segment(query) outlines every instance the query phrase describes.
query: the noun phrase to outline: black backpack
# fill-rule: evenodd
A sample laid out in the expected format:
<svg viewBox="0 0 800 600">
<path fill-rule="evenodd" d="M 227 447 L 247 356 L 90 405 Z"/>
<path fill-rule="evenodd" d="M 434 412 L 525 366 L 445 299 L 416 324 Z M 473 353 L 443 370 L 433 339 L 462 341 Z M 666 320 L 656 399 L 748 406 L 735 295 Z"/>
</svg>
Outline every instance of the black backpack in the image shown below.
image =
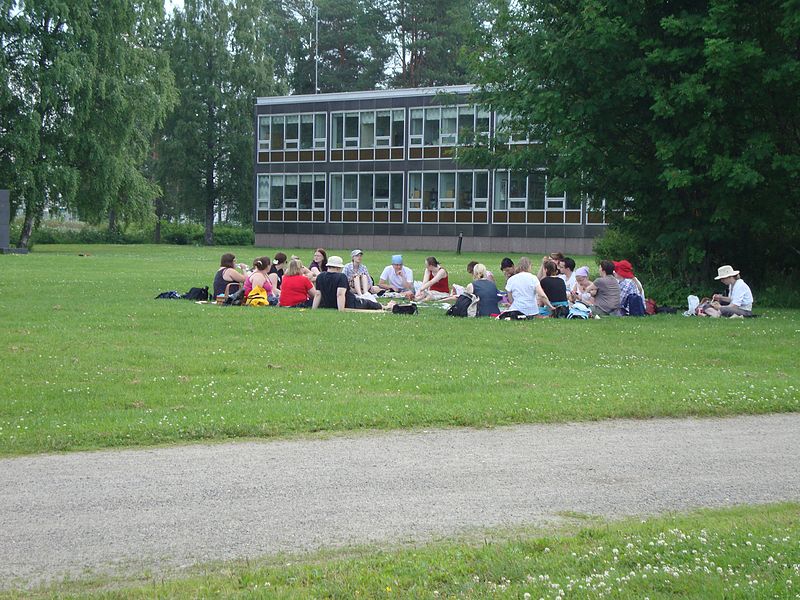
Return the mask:
<svg viewBox="0 0 800 600">
<path fill-rule="evenodd" d="M 198 300 L 207 301 L 209 300 L 209 289 L 207 286 L 203 288 L 196 287 L 192 287 L 187 293 L 182 296 L 183 299 L 193 300 L 198 301 Z"/>
<path fill-rule="evenodd" d="M 473 317 L 477 316 L 479 302 L 479 298 L 475 295 L 464 291 L 456 300 L 452 307 L 449 308 L 446 314 L 449 316 L 466 317 Z"/>
<path fill-rule="evenodd" d="M 408 304 L 395 304 L 392 308 L 392 314 L 398 314 L 413 315 L 418 313 L 418 308 L 416 303 L 412 303 Z"/>
</svg>

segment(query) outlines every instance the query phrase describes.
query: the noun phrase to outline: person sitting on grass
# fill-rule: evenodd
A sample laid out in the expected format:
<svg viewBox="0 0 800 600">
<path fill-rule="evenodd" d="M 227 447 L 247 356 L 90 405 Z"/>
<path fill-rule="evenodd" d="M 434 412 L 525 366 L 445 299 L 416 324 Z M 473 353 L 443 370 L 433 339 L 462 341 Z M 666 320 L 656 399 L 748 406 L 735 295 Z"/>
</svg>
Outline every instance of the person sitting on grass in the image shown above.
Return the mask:
<svg viewBox="0 0 800 600">
<path fill-rule="evenodd" d="M 513 260 L 508 257 L 504 257 L 501 261 L 500 268 L 504 275 L 506 280 L 507 280 L 516 273 L 516 269 Z"/>
<path fill-rule="evenodd" d="M 613 275 L 614 271 L 614 262 L 607 260 L 603 260 L 600 264 L 600 276 L 593 282 L 594 286 L 593 295 L 595 299 L 594 305 L 591 307 L 593 315 L 597 317 L 606 316 L 621 316 L 620 307 L 620 288 L 619 284 Z"/>
<path fill-rule="evenodd" d="M 570 291 L 572 302 L 581 302 L 590 307 L 594 302 L 594 294 L 593 296 L 594 285 L 589 278 L 589 270 L 587 266 L 582 266 L 575 271 L 575 284 Z"/>
<path fill-rule="evenodd" d="M 614 262 L 614 275 L 618 282 L 620 289 L 620 306 L 623 315 L 635 315 L 640 316 L 645 314 L 645 300 L 644 291 L 639 281 L 634 275 L 631 263 L 626 260 Z"/>
<path fill-rule="evenodd" d="M 549 260 L 544 262 L 545 276 L 541 281 L 541 287 L 548 299 L 550 306 L 555 307 L 564 307 L 564 315 L 568 312 L 569 304 L 567 297 L 567 290 L 563 279 L 558 274 L 558 267 L 555 261 Z M 551 308 L 546 305 L 542 305 L 539 310 L 539 314 L 543 316 L 551 316 L 553 313 Z"/>
<path fill-rule="evenodd" d="M 281 288 L 283 275 L 287 260 L 287 255 L 281 251 L 275 254 L 268 276 L 274 290 L 280 290 Z"/>
<path fill-rule="evenodd" d="M 391 265 L 384 268 L 379 280 L 378 287 L 385 291 L 402 294 L 410 300 L 412 299 L 414 294 L 413 271 L 409 268 L 404 266 L 402 255 L 398 254 L 391 257 Z"/>
<path fill-rule="evenodd" d="M 469 275 L 474 277 L 474 271 L 473 273 L 474 267 L 478 264 L 478 261 L 470 261 L 467 265 L 466 269 Z M 496 283 L 493 273 L 486 268 L 485 273 L 483 278 L 492 282 Z"/>
<path fill-rule="evenodd" d="M 314 253 L 312 263 L 308 266 L 313 276 L 312 281 L 322 272 L 327 271 L 327 252 L 322 248 L 317 248 Z"/>
<path fill-rule="evenodd" d="M 713 295 L 712 300 L 717 301 L 722 305 L 719 310 L 712 308 L 706 308 L 705 313 L 713 317 L 751 317 L 754 298 L 750 288 L 740 277 L 740 272 L 734 269 L 729 264 L 718 268 L 718 276 L 714 278 L 728 287 L 727 295 L 717 294 Z"/>
<path fill-rule="evenodd" d="M 416 297 L 417 301 L 440 300 L 450 297 L 451 293 L 448 278 L 448 272 L 440 264 L 435 257 L 431 256 L 426 258 L 426 267 L 423 278 L 422 284 L 417 291 Z"/>
<path fill-rule="evenodd" d="M 552 305 L 542 289 L 538 278 L 530 272 L 532 267 L 530 259 L 522 257 L 519 261 L 516 274 L 509 278 L 506 284 L 510 305 L 507 311 L 501 313 L 500 318 L 507 313 L 520 313 L 526 316 L 531 316 L 539 314 L 539 304 L 553 309 Z"/>
<path fill-rule="evenodd" d="M 373 281 L 365 265 L 363 265 L 363 251 L 359 249 L 351 251 L 351 262 L 345 266 L 342 272 L 347 278 L 350 284 L 351 291 L 358 296 L 371 293 L 376 294 L 380 292 L 380 288 L 373 285 Z"/>
<path fill-rule="evenodd" d="M 330 256 L 328 259 L 327 270 L 318 276 L 316 282 L 316 289 L 312 305 L 312 309 L 323 308 L 337 309 L 342 312 L 346 308 L 368 310 L 381 310 L 381 305 L 377 302 L 357 297 L 352 293 L 347 277 L 342 273 L 344 266 L 341 256 Z"/>
<path fill-rule="evenodd" d="M 283 277 L 279 305 L 283 307 L 288 307 L 307 308 L 311 306 L 315 290 L 313 285 L 308 277 L 304 275 L 302 263 L 299 259 L 292 259 Z"/>
<path fill-rule="evenodd" d="M 572 290 L 575 285 L 576 281 L 574 272 L 576 265 L 575 261 L 569 257 L 565 257 L 562 261 L 558 263 L 559 277 L 563 279 L 567 290 Z"/>
<path fill-rule="evenodd" d="M 542 257 L 541 266 L 540 264 L 539 270 L 536 276 L 541 281 L 546 277 L 545 264 L 548 260 L 555 262 L 557 265 L 563 261 L 564 257 L 563 253 L 559 252 L 552 252 L 547 256 Z"/>
<path fill-rule="evenodd" d="M 215 298 L 225 294 L 225 289 L 229 283 L 237 283 L 243 285 L 246 280 L 246 264 L 241 264 L 235 265 L 235 255 L 231 253 L 226 253 L 221 256 L 220 267 L 215 274 L 213 285 L 213 293 Z"/>
<path fill-rule="evenodd" d="M 272 298 L 274 305 L 277 294 L 275 294 L 268 276 L 268 271 L 271 265 L 271 258 L 267 256 L 263 256 L 254 260 L 252 272 L 247 277 L 244 286 L 245 297 L 247 297 L 254 287 L 260 286 L 267 292 L 268 298 Z"/>
<path fill-rule="evenodd" d="M 474 280 L 466 286 L 466 291 L 475 295 L 479 298 L 478 312 L 476 316 L 490 316 L 499 314 L 500 310 L 498 304 L 498 290 L 494 280 L 488 280 L 486 266 L 480 263 L 475 263 L 471 272 Z"/>
</svg>

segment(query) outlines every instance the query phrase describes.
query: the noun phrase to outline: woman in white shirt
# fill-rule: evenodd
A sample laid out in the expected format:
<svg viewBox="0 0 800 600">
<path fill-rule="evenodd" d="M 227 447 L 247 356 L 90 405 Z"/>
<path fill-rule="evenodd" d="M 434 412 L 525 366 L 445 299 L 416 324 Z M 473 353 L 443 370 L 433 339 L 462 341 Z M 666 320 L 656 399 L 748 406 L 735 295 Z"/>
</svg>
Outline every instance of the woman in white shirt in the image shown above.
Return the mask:
<svg viewBox="0 0 800 600">
<path fill-rule="evenodd" d="M 752 316 L 752 308 L 754 300 L 752 293 L 748 285 L 740 278 L 738 270 L 734 270 L 729 264 L 718 268 L 718 276 L 714 278 L 729 287 L 727 295 L 716 294 L 711 298 L 722 305 L 719 311 L 720 315 L 725 317 L 740 316 L 745 317 Z M 706 312 L 708 315 L 708 308 Z"/>
<path fill-rule="evenodd" d="M 518 311 L 527 316 L 538 315 L 540 306 L 547 306 L 552 312 L 554 308 L 542 289 L 538 278 L 530 272 L 531 264 L 529 258 L 523 257 L 519 261 L 516 274 L 509 278 L 505 285 L 510 305 L 507 312 Z M 504 317 L 501 313 L 500 318 Z"/>
</svg>

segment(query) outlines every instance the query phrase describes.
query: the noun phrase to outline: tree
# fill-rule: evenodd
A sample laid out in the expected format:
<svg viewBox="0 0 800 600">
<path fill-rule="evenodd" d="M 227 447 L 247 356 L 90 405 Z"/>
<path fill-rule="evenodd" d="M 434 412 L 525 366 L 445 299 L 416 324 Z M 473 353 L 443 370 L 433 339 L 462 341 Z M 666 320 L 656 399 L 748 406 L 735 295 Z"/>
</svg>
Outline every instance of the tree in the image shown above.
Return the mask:
<svg viewBox="0 0 800 600">
<path fill-rule="evenodd" d="M 385 4 L 392 28 L 391 36 L 394 46 L 394 63 L 397 67 L 391 80 L 392 84 L 401 87 L 415 87 L 472 83 L 472 73 L 468 59 L 469 53 L 475 51 L 481 40 L 481 25 L 489 10 L 486 0 L 442 0 L 435 2 L 424 0 L 388 0 Z"/>
<path fill-rule="evenodd" d="M 85 70 L 88 59 L 83 43 L 91 29 L 91 0 L 66 2 L 55 0 L 40 0 L 29 2 L 2 0 L 2 27 L 0 34 L 3 56 L 1 65 L 4 77 L 0 118 L 0 176 L 12 193 L 12 215 L 22 208 L 24 219 L 18 247 L 27 247 L 31 234 L 40 221 L 46 204 L 63 205 L 74 197 L 79 181 L 79 173 L 74 164 L 75 148 L 74 135 L 81 125 L 81 115 L 75 112 L 76 100 L 86 92 Z"/>
<path fill-rule="evenodd" d="M 120 221 L 144 221 L 153 214 L 153 202 L 161 193 L 154 180 L 145 174 L 143 167 L 151 150 L 151 138 L 177 100 L 172 72 L 166 54 L 158 48 L 158 36 L 164 25 L 163 3 L 159 0 L 146 0 L 137 6 L 126 0 L 107 0 L 98 6 L 93 17 L 95 35 L 86 49 L 91 58 L 86 70 L 90 85 L 77 107 L 87 125 L 79 134 L 77 164 L 81 174 L 79 191 L 74 202 L 81 217 L 93 223 L 108 217 L 110 231 L 117 230 Z"/>
<path fill-rule="evenodd" d="M 513 128 L 539 142 L 518 153 L 492 152 L 492 164 L 524 168 L 545 165 L 562 185 L 626 213 L 614 226 L 636 237 L 644 260 L 668 270 L 664 275 L 690 283 L 705 279 L 717 264 L 732 263 L 757 279 L 763 277 L 765 260 L 773 273 L 798 266 L 800 220 L 797 183 L 800 179 L 800 18 L 800 4 L 795 0 L 744 4 L 726 0 L 662 2 L 577 0 L 555 3 L 524 0 L 505 6 L 488 40 L 493 48 L 478 61 L 484 93 L 479 98 L 510 117 Z"/>
<path fill-rule="evenodd" d="M 391 52 L 390 45 L 387 38 L 388 24 L 380 3 L 375 0 L 317 0 L 313 3 L 301 2 L 295 11 L 299 20 L 295 67 L 292 80 L 295 93 L 314 93 L 315 77 L 315 47 L 316 21 L 315 6 L 319 13 L 319 63 L 318 70 L 319 92 L 323 93 L 374 89 L 386 80 L 385 67 Z"/>
<path fill-rule="evenodd" d="M 175 11 L 167 41 L 180 98 L 177 108 L 169 118 L 159 148 L 159 173 L 165 189 L 177 199 L 183 213 L 205 221 L 205 244 L 213 244 L 213 228 L 216 214 L 224 207 L 243 221 L 248 221 L 252 212 L 253 107 L 257 96 L 274 94 L 279 87 L 274 78 L 270 31 L 263 30 L 270 25 L 268 3 L 242 0 L 232 3 L 221 0 L 186 0 L 183 11 Z"/>
</svg>

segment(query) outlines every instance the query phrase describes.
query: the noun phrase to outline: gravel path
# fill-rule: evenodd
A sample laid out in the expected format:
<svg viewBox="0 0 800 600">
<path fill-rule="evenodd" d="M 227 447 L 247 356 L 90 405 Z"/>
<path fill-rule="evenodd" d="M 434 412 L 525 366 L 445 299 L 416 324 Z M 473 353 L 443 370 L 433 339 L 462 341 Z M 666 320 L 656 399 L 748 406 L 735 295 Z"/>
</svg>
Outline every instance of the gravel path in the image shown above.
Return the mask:
<svg viewBox="0 0 800 600">
<path fill-rule="evenodd" d="M 117 573 L 176 568 L 210 560 L 240 558 L 362 543 L 388 544 L 455 534 L 484 527 L 548 523 L 565 510 L 611 517 L 737 504 L 800 500 L 800 413 L 724 419 L 625 421 L 556 425 L 531 425 L 485 430 L 445 430 L 385 433 L 311 441 L 248 442 L 0 459 L 0 587 L 34 583 L 88 573 Z"/>
</svg>

